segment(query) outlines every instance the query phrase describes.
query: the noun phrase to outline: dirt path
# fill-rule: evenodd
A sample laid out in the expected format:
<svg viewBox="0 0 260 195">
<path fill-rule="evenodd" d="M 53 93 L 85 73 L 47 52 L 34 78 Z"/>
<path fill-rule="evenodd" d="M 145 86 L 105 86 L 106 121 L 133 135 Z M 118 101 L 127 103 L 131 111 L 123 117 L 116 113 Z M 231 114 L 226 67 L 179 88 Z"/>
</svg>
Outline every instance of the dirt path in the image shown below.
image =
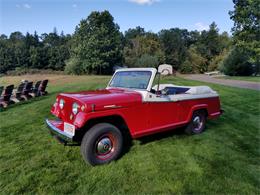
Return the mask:
<svg viewBox="0 0 260 195">
<path fill-rule="evenodd" d="M 189 75 L 178 75 L 180 76 L 187 79 L 193 80 L 202 81 L 206 82 L 219 84 L 229 86 L 241 88 L 252 89 L 256 90 L 260 90 L 260 83 L 248 81 L 233 80 L 227 79 L 221 79 L 212 77 L 207 75 L 197 74 L 191 74 Z"/>
</svg>

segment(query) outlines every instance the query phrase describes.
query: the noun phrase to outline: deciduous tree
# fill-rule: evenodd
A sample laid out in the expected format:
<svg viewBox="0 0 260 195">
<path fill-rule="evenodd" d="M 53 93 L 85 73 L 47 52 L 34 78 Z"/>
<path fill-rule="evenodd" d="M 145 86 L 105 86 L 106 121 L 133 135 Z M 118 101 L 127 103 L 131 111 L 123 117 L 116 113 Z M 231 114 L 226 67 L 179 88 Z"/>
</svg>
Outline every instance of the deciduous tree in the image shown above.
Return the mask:
<svg viewBox="0 0 260 195">
<path fill-rule="evenodd" d="M 114 65 L 121 65 L 122 61 L 122 54 L 121 35 L 119 31 L 119 26 L 114 23 L 114 19 L 111 14 L 107 11 L 100 12 L 94 11 L 89 15 L 87 19 L 83 19 L 77 27 L 75 33 L 75 40 L 73 46 L 73 58 L 78 58 L 78 61 L 80 61 L 82 66 L 82 70 L 86 73 L 99 73 L 97 74 L 110 73 Z"/>
<path fill-rule="evenodd" d="M 260 72 L 260 46 L 259 48 L 260 42 L 260 1 L 258 0 L 233 0 L 234 6 L 234 10 L 229 12 L 231 18 L 234 22 L 234 26 L 232 29 L 234 37 L 234 43 L 236 48 L 239 47 L 244 50 L 246 50 L 246 53 L 250 53 L 250 63 L 251 63 L 256 66 L 255 70 L 255 74 L 259 74 Z"/>
</svg>

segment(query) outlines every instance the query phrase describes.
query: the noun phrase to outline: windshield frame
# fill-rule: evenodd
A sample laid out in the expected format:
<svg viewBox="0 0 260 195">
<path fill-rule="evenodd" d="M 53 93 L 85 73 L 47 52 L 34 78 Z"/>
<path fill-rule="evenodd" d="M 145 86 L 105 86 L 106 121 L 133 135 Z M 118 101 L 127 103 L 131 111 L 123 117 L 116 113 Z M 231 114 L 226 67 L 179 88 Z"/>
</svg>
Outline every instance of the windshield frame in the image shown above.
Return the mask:
<svg viewBox="0 0 260 195">
<path fill-rule="evenodd" d="M 120 70 L 116 71 L 109 82 L 107 86 L 107 88 L 114 88 L 125 89 L 134 90 L 145 91 L 149 91 L 149 88 L 151 88 L 151 81 L 153 81 L 154 73 L 152 70 L 142 69 L 126 69 L 128 70 L 124 69 L 126 70 Z M 119 87 L 111 86 L 111 82 L 112 82 L 117 73 L 119 73 L 120 72 L 148 72 L 152 73 L 150 75 L 150 77 L 147 83 L 146 88 L 142 89 L 143 88 L 135 88 Z"/>
</svg>

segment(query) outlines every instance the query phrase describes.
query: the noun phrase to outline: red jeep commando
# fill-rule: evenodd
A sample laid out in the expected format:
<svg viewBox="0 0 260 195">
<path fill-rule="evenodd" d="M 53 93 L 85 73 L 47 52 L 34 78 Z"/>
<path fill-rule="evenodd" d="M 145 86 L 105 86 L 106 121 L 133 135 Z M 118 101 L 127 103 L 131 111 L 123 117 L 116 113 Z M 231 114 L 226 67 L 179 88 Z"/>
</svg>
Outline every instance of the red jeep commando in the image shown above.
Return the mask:
<svg viewBox="0 0 260 195">
<path fill-rule="evenodd" d="M 130 68 L 128 69 L 120 69 L 116 71 L 106 88 L 101 90 L 79 92 L 77 93 L 62 93 L 57 96 L 56 101 L 51 109 L 51 113 L 57 117 L 57 120 L 45 120 L 50 130 L 51 134 L 64 143 L 73 142 L 78 142 L 81 146 L 81 153 L 85 161 L 92 165 L 96 165 L 108 163 L 118 158 L 124 145 L 125 140 L 127 136 L 133 139 L 177 128 L 186 125 L 185 132 L 189 134 L 199 134 L 204 130 L 206 119 L 211 119 L 220 116 L 222 112 L 220 106 L 219 95 L 209 87 L 205 86 L 198 86 L 194 87 L 188 86 L 179 86 L 171 84 L 160 84 L 160 75 L 155 68 Z"/>
</svg>

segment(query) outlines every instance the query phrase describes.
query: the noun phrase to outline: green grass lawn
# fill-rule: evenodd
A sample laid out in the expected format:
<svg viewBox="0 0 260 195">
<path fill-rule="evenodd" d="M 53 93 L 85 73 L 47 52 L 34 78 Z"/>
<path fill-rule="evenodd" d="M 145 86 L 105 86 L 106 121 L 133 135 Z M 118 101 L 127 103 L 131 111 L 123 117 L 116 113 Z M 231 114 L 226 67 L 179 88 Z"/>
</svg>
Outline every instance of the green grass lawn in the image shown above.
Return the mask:
<svg viewBox="0 0 260 195">
<path fill-rule="evenodd" d="M 49 95 L 22 104 L 14 105 L 0 113 L 0 180 L 1 194 L 35 193 L 44 194 L 89 194 L 96 193 L 101 194 L 122 193 L 137 194 L 151 193 L 188 194 L 192 193 L 199 194 L 221 194 L 225 193 L 242 194 L 260 194 L 260 150 L 259 146 L 260 114 L 260 95 L 258 91 L 235 88 L 212 84 L 207 84 L 220 93 L 223 108 L 225 112 L 221 118 L 208 122 L 204 133 L 196 136 L 189 136 L 179 131 L 147 137 L 143 139 L 134 141 L 129 151 L 118 160 L 107 165 L 92 167 L 84 162 L 80 154 L 80 148 L 76 146 L 63 146 L 50 136 L 44 122 L 45 117 L 50 117 L 50 106 L 54 103 L 57 92 L 85 90 L 104 87 L 110 77 L 85 77 L 79 79 L 70 78 L 67 82 L 50 82 L 48 89 Z M 185 85 L 200 85 L 204 83 L 169 77 L 163 82 Z"/>
<path fill-rule="evenodd" d="M 217 77 L 215 78 L 226 79 L 238 80 L 247 81 L 256 82 L 260 82 L 260 76 L 224 76 L 222 77 Z"/>
</svg>

